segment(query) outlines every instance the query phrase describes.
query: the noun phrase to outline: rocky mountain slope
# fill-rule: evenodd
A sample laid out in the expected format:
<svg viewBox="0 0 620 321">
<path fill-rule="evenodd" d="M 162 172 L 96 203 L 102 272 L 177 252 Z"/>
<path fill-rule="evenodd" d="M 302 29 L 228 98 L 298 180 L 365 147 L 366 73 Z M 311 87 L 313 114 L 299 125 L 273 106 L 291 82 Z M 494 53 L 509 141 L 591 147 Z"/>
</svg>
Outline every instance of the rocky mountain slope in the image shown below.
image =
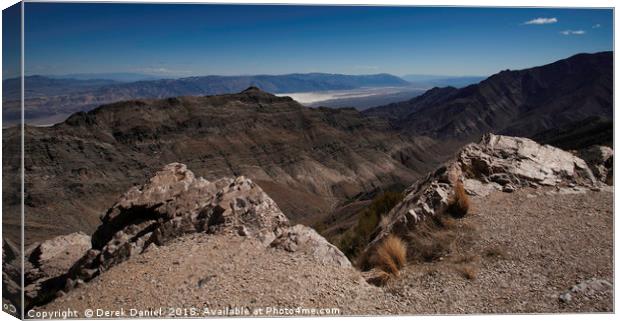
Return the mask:
<svg viewBox="0 0 620 321">
<path fill-rule="evenodd" d="M 27 243 L 81 230 L 90 233 L 97 226 L 100 213 L 108 207 L 126 187 L 142 181 L 163 165 L 177 161 L 185 163 L 206 179 L 244 175 L 258 182 L 275 200 L 289 218 L 296 222 L 311 222 L 317 217 L 331 211 L 336 204 L 360 194 L 396 185 L 407 186 L 423 173 L 434 166 L 451 147 L 445 144 L 438 145 L 428 138 L 403 138 L 384 121 L 366 118 L 353 109 L 306 108 L 287 97 L 277 97 L 253 87 L 241 93 L 229 95 L 130 101 L 106 105 L 87 113 L 77 113 L 62 123 L 51 127 L 25 127 L 26 229 Z M 3 197 L 7 227 L 19 225 L 19 193 L 5 180 Z M 19 146 L 19 132 L 13 128 L 4 130 L 4 176 L 7 181 L 18 170 L 19 162 L 11 161 L 10 146 Z M 59 221 L 56 213 L 62 213 L 63 219 Z"/>
<path fill-rule="evenodd" d="M 25 274 L 25 304 L 27 308 L 48 302 L 57 296 L 87 282 L 128 259 L 168 243 L 187 234 L 215 235 L 232 237 L 239 236 L 252 240 L 250 247 L 296 253 L 317 265 L 327 265 L 351 270 L 351 264 L 341 252 L 310 228 L 303 225 L 292 225 L 276 204 L 258 185 L 245 177 L 225 178 L 214 181 L 198 178 L 182 164 L 172 163 L 160 170 L 145 184 L 131 188 L 101 217 L 101 223 L 91 237 L 80 233 L 60 236 L 29 247 L 25 254 L 27 260 Z M 18 268 L 21 261 L 9 242 L 5 242 L 4 255 L 9 259 L 4 262 L 8 267 Z"/>
<path fill-rule="evenodd" d="M 585 160 L 557 148 L 539 145 L 528 139 L 486 134 L 479 143 L 467 145 L 452 159 L 409 188 L 403 201 L 397 205 L 379 227 L 369 250 L 387 234 L 398 235 L 410 242 L 424 222 L 443 215 L 455 181 L 462 181 L 473 202 L 468 216 L 451 223 L 455 244 L 443 244 L 447 250 L 432 260 L 421 262 L 414 259 L 417 248 L 410 243 L 410 263 L 384 287 L 371 287 L 340 251 L 311 229 L 302 225 L 293 226 L 271 198 L 253 181 L 244 177 L 226 178 L 210 181 L 197 177 L 182 164 L 169 164 L 142 185 L 129 189 L 101 218 L 101 224 L 91 236 L 90 248 L 82 245 L 87 236 L 77 233 L 36 244 L 27 251 L 27 304 L 39 311 L 73 308 L 79 311 L 89 308 L 155 311 L 166 316 L 206 316 L 210 313 L 229 313 L 277 315 L 270 307 L 301 309 L 338 309 L 322 313 L 361 314 L 383 314 L 442 313 L 611 311 L 613 307 L 613 228 L 612 187 L 607 185 L 613 151 L 606 147 L 598 147 Z M 15 257 L 5 246 L 3 256 Z M 179 312 L 165 307 L 184 307 Z"/>
<path fill-rule="evenodd" d="M 463 184 L 466 192 L 471 195 L 485 196 L 495 191 L 512 192 L 520 188 L 528 187 L 537 188 L 545 186 L 562 187 L 571 187 L 561 192 L 571 193 L 571 188 L 578 192 L 592 188 L 599 189 L 612 179 L 608 176 L 612 167 L 613 151 L 607 147 L 598 146 L 599 152 L 590 151 L 586 153 L 589 157 L 588 162 L 570 153 L 548 145 L 540 145 L 530 139 L 486 134 L 479 143 L 468 144 L 452 159 L 411 186 L 404 192 L 405 196 L 402 202 L 395 206 L 387 215 L 386 224 L 381 225 L 366 251 L 370 251 L 388 235 L 395 234 L 405 238 L 416 229 L 419 223 L 447 211 L 453 189 L 459 181 Z M 607 164 L 607 167 L 598 168 L 602 164 Z M 596 176 L 591 170 L 596 169 Z"/>
<path fill-rule="evenodd" d="M 403 131 L 417 135 L 426 135 L 443 139 L 452 138 L 474 141 L 487 132 L 516 136 L 531 137 L 546 131 L 545 140 L 554 131 L 562 131 L 591 117 L 599 117 L 606 121 L 611 121 L 613 114 L 613 52 L 602 52 L 594 54 L 580 54 L 546 65 L 534 68 L 514 71 L 506 70 L 492 76 L 478 84 L 459 89 L 449 87 L 433 89 L 422 95 L 408 101 L 375 108 L 365 111 L 367 115 L 388 119 Z M 605 132 L 603 139 L 597 140 L 598 145 L 612 140 L 609 132 Z"/>
<path fill-rule="evenodd" d="M 43 119 L 51 119 L 55 116 L 64 119 L 73 112 L 86 111 L 102 104 L 125 100 L 151 98 L 162 98 L 195 95 L 210 95 L 236 93 L 250 86 L 256 86 L 271 93 L 304 92 L 326 90 L 334 90 L 353 89 L 363 87 L 404 86 L 410 83 L 395 76 L 387 74 L 365 75 L 351 75 L 316 73 L 306 74 L 270 75 L 236 76 L 209 76 L 172 79 L 146 80 L 126 83 L 104 80 L 55 79 L 42 76 L 29 76 L 25 78 L 25 118 L 27 122 L 41 123 Z M 8 79 L 3 81 L 4 94 L 3 99 L 3 121 L 7 124 L 20 120 L 20 79 Z"/>
</svg>

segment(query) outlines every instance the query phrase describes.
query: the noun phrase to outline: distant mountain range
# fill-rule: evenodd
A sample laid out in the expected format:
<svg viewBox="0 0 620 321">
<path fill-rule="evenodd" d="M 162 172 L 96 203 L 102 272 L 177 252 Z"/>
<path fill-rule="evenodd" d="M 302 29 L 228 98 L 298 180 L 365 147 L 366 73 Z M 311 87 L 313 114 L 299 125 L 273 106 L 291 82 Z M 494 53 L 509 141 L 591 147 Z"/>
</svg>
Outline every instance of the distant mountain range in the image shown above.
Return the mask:
<svg viewBox="0 0 620 321">
<path fill-rule="evenodd" d="M 121 82 L 130 82 L 148 80 L 154 80 L 168 78 L 172 78 L 161 75 L 160 76 L 140 73 L 118 72 L 115 73 L 112 72 L 108 73 L 79 73 L 59 75 L 42 75 L 49 78 L 62 79 L 90 80 L 96 79 L 100 79 L 116 81 Z"/>
<path fill-rule="evenodd" d="M 408 82 L 398 77 L 387 74 L 363 75 L 350 75 L 315 73 L 307 74 L 232 76 L 210 76 L 173 79 L 148 80 L 132 82 L 120 82 L 111 80 L 93 79 L 84 80 L 78 79 L 59 79 L 40 76 L 29 76 L 25 78 L 25 117 L 27 122 L 35 123 L 39 120 L 54 117 L 66 118 L 69 114 L 80 111 L 86 111 L 103 104 L 118 101 L 143 98 L 158 98 L 235 93 L 251 86 L 256 86 L 268 92 L 278 93 L 352 89 L 364 87 L 407 86 Z M 20 78 L 3 80 L 4 102 L 3 116 L 6 124 L 20 119 Z"/>
<path fill-rule="evenodd" d="M 420 87 L 441 87 L 446 86 L 457 87 L 464 87 L 473 84 L 475 84 L 487 78 L 486 76 L 450 76 L 428 75 L 418 75 L 415 74 L 411 75 L 407 75 L 400 77 L 407 81 L 408 81 L 414 85 Z"/>
<path fill-rule="evenodd" d="M 50 124 L 62 121 L 72 113 L 80 111 L 87 111 L 103 104 L 125 100 L 145 98 L 160 98 L 199 95 L 210 95 L 236 93 L 250 86 L 256 86 L 268 92 L 277 93 L 302 93 L 355 90 L 362 88 L 375 88 L 376 93 L 366 96 L 346 96 L 310 104 L 311 106 L 346 107 L 354 107 L 360 110 L 379 105 L 409 99 L 422 93 L 425 89 L 437 86 L 452 86 L 459 87 L 480 81 L 483 77 L 454 77 L 423 75 L 406 76 L 411 82 L 389 74 L 361 75 L 349 75 L 320 73 L 272 75 L 228 76 L 208 76 L 173 79 L 162 79 L 156 76 L 133 73 L 93 73 L 89 74 L 74 74 L 47 76 L 25 76 L 25 118 L 28 124 Z M 21 117 L 20 104 L 21 78 L 3 80 L 3 113 L 5 125 L 17 122 Z M 390 91 L 382 94 L 380 88 L 391 87 Z"/>
<path fill-rule="evenodd" d="M 517 136 L 533 137 L 540 133 L 547 140 L 553 131 L 564 132 L 564 128 L 573 127 L 586 119 L 596 116 L 597 122 L 613 122 L 613 52 L 603 52 L 594 54 L 580 54 L 544 66 L 516 71 L 505 70 L 490 77 L 477 84 L 458 89 L 453 87 L 434 88 L 421 95 L 410 100 L 369 109 L 364 112 L 367 116 L 377 117 L 389 120 L 394 127 L 412 135 L 421 135 L 439 139 L 455 139 L 471 141 L 488 132 Z M 605 142 L 610 142 L 612 137 L 608 137 Z"/>
</svg>

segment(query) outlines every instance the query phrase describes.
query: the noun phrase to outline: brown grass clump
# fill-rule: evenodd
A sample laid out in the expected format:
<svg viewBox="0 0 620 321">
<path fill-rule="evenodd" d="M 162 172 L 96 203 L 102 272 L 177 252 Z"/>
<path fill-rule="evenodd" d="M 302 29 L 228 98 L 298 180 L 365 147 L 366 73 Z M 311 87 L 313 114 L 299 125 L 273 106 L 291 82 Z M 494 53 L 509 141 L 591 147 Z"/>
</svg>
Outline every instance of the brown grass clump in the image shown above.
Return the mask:
<svg viewBox="0 0 620 321">
<path fill-rule="evenodd" d="M 457 181 L 454 187 L 454 193 L 448 204 L 447 212 L 451 215 L 456 218 L 461 218 L 465 216 L 468 212 L 470 205 L 470 201 L 468 196 L 465 191 L 462 181 Z"/>
<path fill-rule="evenodd" d="M 378 247 L 375 253 L 374 260 L 375 267 L 393 275 L 398 275 L 400 270 L 406 263 L 406 258 L 407 248 L 404 242 L 397 236 L 389 235 Z"/>
</svg>

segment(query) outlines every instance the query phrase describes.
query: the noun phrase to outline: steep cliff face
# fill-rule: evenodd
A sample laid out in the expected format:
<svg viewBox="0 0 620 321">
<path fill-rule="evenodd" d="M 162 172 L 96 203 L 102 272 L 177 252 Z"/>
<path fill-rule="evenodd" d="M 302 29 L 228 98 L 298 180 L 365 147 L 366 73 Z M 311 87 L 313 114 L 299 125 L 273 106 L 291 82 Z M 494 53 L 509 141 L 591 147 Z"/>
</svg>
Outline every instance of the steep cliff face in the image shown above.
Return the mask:
<svg viewBox="0 0 620 321">
<path fill-rule="evenodd" d="M 611 120 L 613 115 L 613 52 L 602 52 L 594 54 L 581 54 L 546 65 L 534 68 L 514 71 L 506 70 L 496 74 L 481 82 L 461 89 L 449 88 L 436 88 L 421 96 L 408 101 L 375 108 L 365 112 L 370 115 L 387 119 L 407 133 L 418 135 L 426 135 L 443 139 L 451 138 L 471 141 L 488 132 L 523 137 L 534 137 L 537 133 L 547 132 L 546 139 L 550 140 L 551 131 L 561 132 L 566 128 L 591 117 L 599 117 L 605 120 Z"/>
<path fill-rule="evenodd" d="M 307 222 L 330 211 L 336 203 L 359 194 L 395 185 L 408 185 L 421 174 L 434 166 L 441 153 L 441 148 L 433 148 L 435 143 L 427 138 L 403 138 L 384 121 L 366 118 L 353 109 L 334 110 L 323 108 L 314 109 L 303 107 L 288 97 L 277 97 L 253 87 L 239 94 L 201 97 L 185 97 L 160 100 L 129 101 L 103 106 L 87 113 L 77 113 L 63 123 L 50 127 L 27 127 L 25 132 L 26 200 L 26 225 L 28 241 L 81 230 L 90 232 L 98 223 L 98 217 L 128 185 L 139 183 L 164 165 L 176 161 L 183 162 L 207 179 L 244 175 L 259 183 L 276 200 L 287 216 L 295 222 Z M 4 146 L 16 145 L 19 135 L 8 129 L 4 139 Z M 12 204 L 16 194 L 4 193 L 5 204 Z M 12 163 L 5 162 L 4 174 L 16 170 Z M 57 220 L 58 213 L 62 213 L 63 219 Z"/>
</svg>

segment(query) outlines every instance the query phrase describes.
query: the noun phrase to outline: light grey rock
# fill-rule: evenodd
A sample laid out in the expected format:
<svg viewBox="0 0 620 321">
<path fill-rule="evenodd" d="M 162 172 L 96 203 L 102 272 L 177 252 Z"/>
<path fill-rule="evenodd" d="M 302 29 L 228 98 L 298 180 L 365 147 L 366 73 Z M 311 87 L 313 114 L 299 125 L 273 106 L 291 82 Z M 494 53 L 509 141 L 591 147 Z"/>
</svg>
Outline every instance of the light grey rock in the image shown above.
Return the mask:
<svg viewBox="0 0 620 321">
<path fill-rule="evenodd" d="M 609 281 L 601 279 L 594 278 L 587 280 L 583 281 L 573 286 L 567 291 L 564 292 L 559 295 L 559 300 L 565 303 L 569 303 L 575 297 L 583 296 L 590 297 L 595 295 L 601 293 L 613 290 L 613 285 Z"/>
<path fill-rule="evenodd" d="M 28 259 L 33 266 L 41 272 L 46 278 L 59 276 L 67 272 L 72 265 L 86 253 L 91 247 L 91 237 L 81 232 L 71 233 L 72 234 L 58 236 L 52 239 L 43 242 L 33 250 Z"/>
<path fill-rule="evenodd" d="M 464 179 L 463 181 L 464 187 L 466 191 L 469 195 L 483 197 L 488 195 L 491 193 L 502 189 L 501 185 L 497 183 L 493 182 L 485 183 L 479 180 L 475 179 Z"/>
<path fill-rule="evenodd" d="M 273 241 L 289 223 L 274 201 L 257 185 L 247 177 L 225 178 L 212 182 L 196 177 L 184 164 L 172 163 L 160 170 L 145 185 L 133 187 L 120 197 L 119 201 L 110 208 L 102 218 L 102 223 L 93 235 L 93 249 L 99 251 L 96 257 L 84 262 L 83 269 L 90 270 L 94 269 L 105 270 L 135 255 L 142 253 L 151 244 L 162 245 L 179 236 L 190 233 L 202 232 L 252 235 L 267 245 Z"/>
<path fill-rule="evenodd" d="M 572 298 L 572 296 L 570 292 L 566 292 L 559 295 L 559 300 L 564 303 L 568 303 L 571 302 Z"/>
<path fill-rule="evenodd" d="M 272 247 L 283 249 L 292 252 L 302 252 L 312 257 L 316 260 L 325 264 L 332 264 L 349 268 L 351 264 L 347 257 L 335 246 L 330 243 L 313 229 L 303 225 L 298 224 L 284 230 L 282 234 L 271 243 Z"/>
<path fill-rule="evenodd" d="M 389 212 L 387 223 L 382 225 L 375 237 L 365 251 L 370 251 L 384 238 L 390 234 L 405 237 L 419 222 L 446 210 L 455 182 L 462 181 L 467 194 L 483 197 L 495 191 L 513 192 L 523 187 L 556 186 L 574 184 L 575 188 L 569 192 L 580 193 L 584 191 L 584 186 L 590 187 L 596 184 L 596 179 L 584 160 L 570 153 L 548 145 L 541 145 L 527 138 L 514 137 L 486 134 L 479 143 L 466 145 L 454 158 L 406 189 L 404 199 Z"/>
<path fill-rule="evenodd" d="M 25 283 L 24 289 L 25 299 L 25 304 L 27 307 L 37 303 L 43 298 L 53 297 L 60 287 L 66 287 L 66 282 L 64 280 L 66 274 L 75 262 L 79 260 L 91 247 L 91 240 L 89 236 L 80 232 L 58 236 L 54 238 L 35 245 L 26 250 L 26 260 L 24 265 Z"/>
</svg>

